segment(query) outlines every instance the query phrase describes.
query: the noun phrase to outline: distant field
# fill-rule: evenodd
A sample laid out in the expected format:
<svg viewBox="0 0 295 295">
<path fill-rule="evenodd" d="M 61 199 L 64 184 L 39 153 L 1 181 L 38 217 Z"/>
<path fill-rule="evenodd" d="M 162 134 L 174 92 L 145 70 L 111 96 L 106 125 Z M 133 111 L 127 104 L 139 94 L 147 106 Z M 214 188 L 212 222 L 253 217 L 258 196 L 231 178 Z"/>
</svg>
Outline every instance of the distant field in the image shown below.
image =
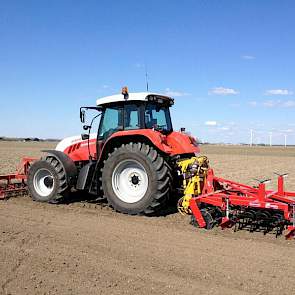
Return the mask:
<svg viewBox="0 0 295 295">
<path fill-rule="evenodd" d="M 255 178 L 262 179 L 269 178 L 274 179 L 272 183 L 268 184 L 268 188 L 274 188 L 276 185 L 276 177 L 273 172 L 282 173 L 289 173 L 289 177 L 286 179 L 287 183 L 286 184 L 288 189 L 295 190 L 295 147 L 258 147 L 236 146 L 213 146 L 207 145 L 205 146 L 201 146 L 201 152 L 209 157 L 211 165 L 214 168 L 217 175 L 235 180 L 244 182 L 253 185 L 258 183 L 252 179 Z"/>
<path fill-rule="evenodd" d="M 0 144 L 0 174 L 8 173 L 14 171 L 21 158 L 25 156 L 32 157 L 41 157 L 41 150 L 48 149 L 54 149 L 57 143 L 51 142 L 22 142 L 14 141 L 16 142 L 10 141 L 2 141 Z"/>
</svg>

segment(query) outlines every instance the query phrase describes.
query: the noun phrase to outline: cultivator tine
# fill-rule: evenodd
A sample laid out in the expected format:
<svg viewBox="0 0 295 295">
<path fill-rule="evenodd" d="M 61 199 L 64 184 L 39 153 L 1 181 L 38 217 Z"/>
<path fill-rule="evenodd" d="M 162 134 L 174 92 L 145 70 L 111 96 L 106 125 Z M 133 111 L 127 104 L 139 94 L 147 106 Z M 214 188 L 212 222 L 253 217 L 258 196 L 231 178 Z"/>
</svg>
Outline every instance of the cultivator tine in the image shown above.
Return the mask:
<svg viewBox="0 0 295 295">
<path fill-rule="evenodd" d="M 11 182 L 12 178 L 13 180 L 14 178 L 9 177 L 6 182 L 2 175 L 1 177 L 0 192 L 0 199 L 5 199 L 16 196 L 21 196 L 26 194 L 27 192 L 27 186 L 24 180 L 23 180 L 20 182 Z"/>
<path fill-rule="evenodd" d="M 248 228 L 250 232 L 261 231 L 265 234 L 275 230 L 276 237 L 282 234 L 285 226 L 285 222 L 282 214 L 278 213 L 271 214 L 273 212 L 266 210 L 249 210 L 244 212 L 237 214 L 237 222 L 235 226 L 235 231 L 243 229 Z"/>
<path fill-rule="evenodd" d="M 27 175 L 28 171 L 31 164 L 35 159 L 36 158 L 23 158 L 20 163 L 15 174 L 0 175 L 0 199 L 6 199 L 11 197 L 18 196 L 26 195 L 27 193 L 27 183 L 26 185 Z"/>
<path fill-rule="evenodd" d="M 238 214 L 237 215 L 237 220 L 235 228 L 235 231 L 244 229 L 245 228 L 251 226 L 252 223 L 255 217 L 255 214 L 251 211 L 253 210 L 248 210 L 250 211 L 245 211 Z"/>
</svg>

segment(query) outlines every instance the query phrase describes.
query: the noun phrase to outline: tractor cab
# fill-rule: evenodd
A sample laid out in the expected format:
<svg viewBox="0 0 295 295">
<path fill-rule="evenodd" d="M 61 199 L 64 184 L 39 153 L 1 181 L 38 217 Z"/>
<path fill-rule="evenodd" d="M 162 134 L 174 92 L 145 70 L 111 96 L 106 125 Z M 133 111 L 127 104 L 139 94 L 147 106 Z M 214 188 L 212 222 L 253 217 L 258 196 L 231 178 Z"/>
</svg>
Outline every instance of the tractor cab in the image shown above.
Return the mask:
<svg viewBox="0 0 295 295">
<path fill-rule="evenodd" d="M 151 129 L 156 130 L 162 133 L 167 134 L 173 131 L 172 126 L 169 108 L 173 103 L 173 99 L 169 97 L 164 96 L 151 93 L 130 93 L 124 94 L 123 91 L 121 95 L 115 95 L 103 98 L 97 100 L 97 106 L 101 108 L 102 114 L 98 132 L 98 139 L 107 139 L 109 136 L 118 131 L 123 131 L 143 129 Z"/>
</svg>

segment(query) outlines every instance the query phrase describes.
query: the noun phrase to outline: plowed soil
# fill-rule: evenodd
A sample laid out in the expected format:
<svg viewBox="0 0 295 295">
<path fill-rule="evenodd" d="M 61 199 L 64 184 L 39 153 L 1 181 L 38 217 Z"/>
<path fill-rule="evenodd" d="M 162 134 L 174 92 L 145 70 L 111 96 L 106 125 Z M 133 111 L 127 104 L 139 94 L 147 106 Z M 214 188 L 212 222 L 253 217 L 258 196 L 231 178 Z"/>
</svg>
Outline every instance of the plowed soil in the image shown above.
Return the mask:
<svg viewBox="0 0 295 295">
<path fill-rule="evenodd" d="M 222 230 L 218 228 L 208 231 L 192 227 L 189 223 L 189 218 L 176 214 L 152 218 L 119 214 L 104 205 L 84 202 L 74 202 L 70 204 L 57 205 L 43 204 L 31 201 L 29 196 L 0 201 L 0 294 L 294 294 L 295 263 L 294 246 L 295 241 L 286 241 L 283 236 L 276 239 L 273 234 L 251 233 L 244 231 Z M 203 146 L 202 153 L 208 156 L 218 175 L 255 185 L 253 178 L 274 178 L 273 172 L 291 172 L 287 185 L 288 190 L 295 190 L 295 148 L 260 148 L 209 146 Z M 39 156 L 41 149 L 53 147 L 51 143 L 14 143 L 0 142 L 0 174 L 12 171 L 21 155 Z"/>
</svg>

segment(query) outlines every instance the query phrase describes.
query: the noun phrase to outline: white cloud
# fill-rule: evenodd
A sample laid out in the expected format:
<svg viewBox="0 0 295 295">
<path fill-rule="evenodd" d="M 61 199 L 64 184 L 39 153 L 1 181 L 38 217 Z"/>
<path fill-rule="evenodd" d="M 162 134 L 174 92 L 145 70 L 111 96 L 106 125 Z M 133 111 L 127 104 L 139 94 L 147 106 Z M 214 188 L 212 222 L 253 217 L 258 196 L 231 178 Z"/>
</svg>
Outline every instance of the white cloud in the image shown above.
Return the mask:
<svg viewBox="0 0 295 295">
<path fill-rule="evenodd" d="M 269 100 L 265 101 L 261 104 L 266 107 L 271 108 L 275 107 L 279 105 L 281 101 L 279 100 Z"/>
<path fill-rule="evenodd" d="M 247 60 L 251 60 L 255 59 L 255 56 L 249 55 L 244 55 L 240 57 L 243 57 L 241 58 Z"/>
<path fill-rule="evenodd" d="M 260 103 L 256 102 L 257 101 L 249 102 L 249 104 L 254 107 L 255 107 L 260 105 L 264 107 L 271 108 L 277 107 L 284 108 L 295 108 L 295 100 L 288 100 L 284 101 L 280 99 L 275 99 L 277 100 L 269 99 L 271 100 L 266 100 Z"/>
<path fill-rule="evenodd" d="M 295 107 L 295 100 L 289 100 L 287 101 L 282 103 L 282 106 L 288 108 L 290 108 Z"/>
<path fill-rule="evenodd" d="M 166 88 L 165 91 L 165 95 L 173 97 L 177 97 L 186 96 L 190 95 L 190 93 L 178 91 L 171 90 L 170 88 Z"/>
<path fill-rule="evenodd" d="M 210 95 L 214 94 L 217 95 L 235 95 L 239 93 L 239 92 L 231 88 L 217 87 L 213 88 L 207 93 Z"/>
<path fill-rule="evenodd" d="M 220 127 L 220 130 L 226 131 L 230 130 L 230 128 L 226 126 L 222 126 L 224 127 Z"/>
<path fill-rule="evenodd" d="M 258 104 L 258 102 L 256 101 L 250 101 L 248 104 L 253 107 L 256 107 Z"/>
<path fill-rule="evenodd" d="M 104 89 L 107 89 L 111 87 L 108 85 L 102 85 L 103 90 Z"/>
<path fill-rule="evenodd" d="M 265 93 L 265 95 L 292 95 L 293 93 L 294 92 L 287 89 L 270 89 L 272 90 L 267 90 Z"/>
<path fill-rule="evenodd" d="M 215 121 L 206 121 L 204 124 L 207 126 L 217 126 L 217 122 Z"/>
</svg>

